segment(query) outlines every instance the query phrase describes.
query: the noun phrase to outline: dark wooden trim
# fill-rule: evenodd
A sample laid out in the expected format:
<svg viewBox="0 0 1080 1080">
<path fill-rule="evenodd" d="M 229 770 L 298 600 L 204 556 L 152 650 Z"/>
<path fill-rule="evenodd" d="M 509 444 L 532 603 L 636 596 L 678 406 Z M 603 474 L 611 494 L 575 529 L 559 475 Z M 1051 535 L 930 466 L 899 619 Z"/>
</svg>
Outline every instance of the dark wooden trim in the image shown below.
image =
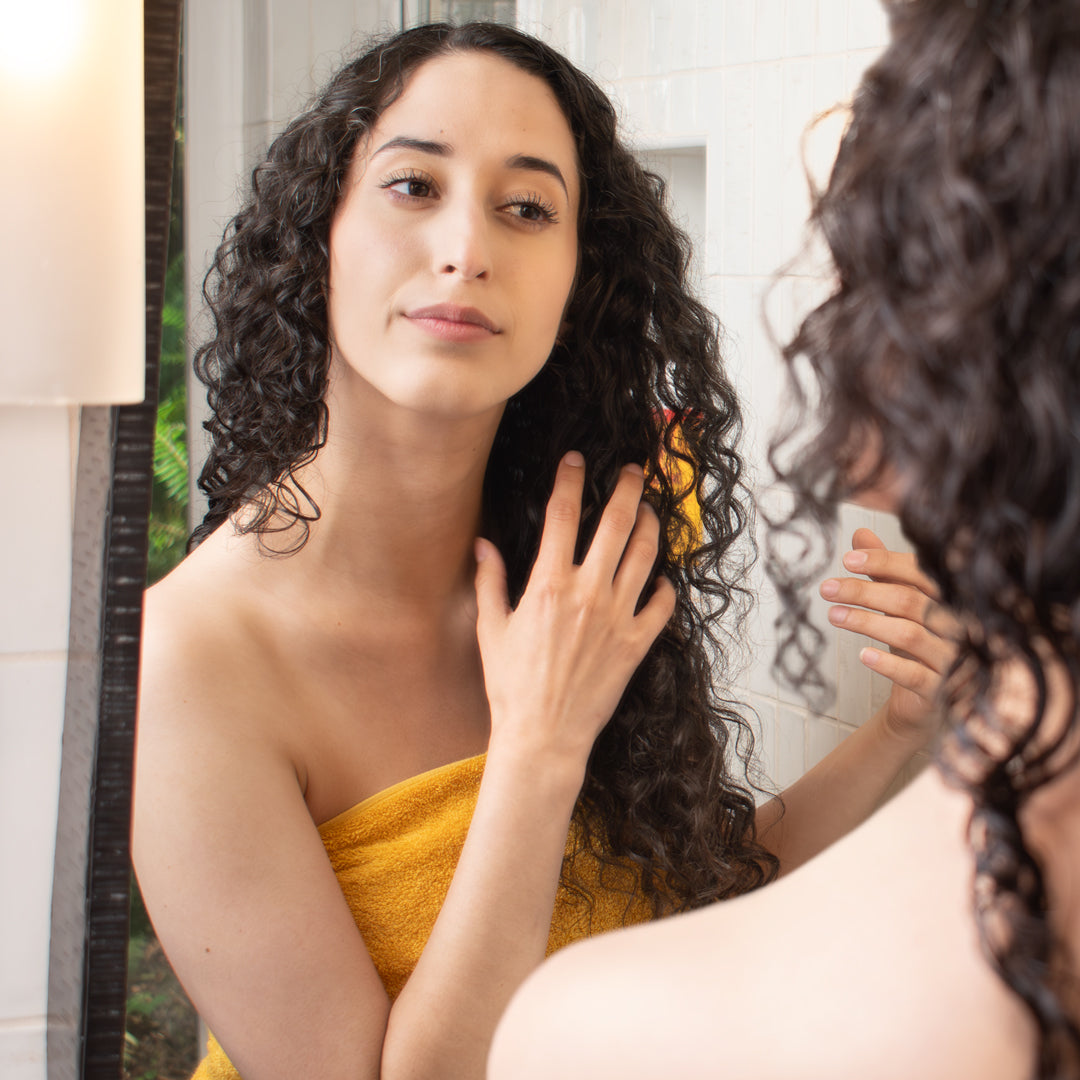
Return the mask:
<svg viewBox="0 0 1080 1080">
<path fill-rule="evenodd" d="M 90 826 L 81 1075 L 86 1080 L 117 1080 L 122 1074 L 124 1040 L 130 867 L 129 840 L 133 757 L 143 589 L 145 580 L 164 286 L 166 268 L 182 6 L 182 0 L 144 0 L 144 28 L 146 275 L 146 397 L 142 404 L 112 408 L 113 463 L 104 560 L 101 691 Z"/>
</svg>

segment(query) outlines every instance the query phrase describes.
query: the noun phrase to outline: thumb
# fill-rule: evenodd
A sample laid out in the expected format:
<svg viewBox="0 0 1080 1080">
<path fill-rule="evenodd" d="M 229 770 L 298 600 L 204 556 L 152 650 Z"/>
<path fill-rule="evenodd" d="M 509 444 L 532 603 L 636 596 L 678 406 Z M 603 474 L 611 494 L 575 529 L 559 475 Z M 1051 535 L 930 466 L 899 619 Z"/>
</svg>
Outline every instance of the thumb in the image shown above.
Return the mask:
<svg viewBox="0 0 1080 1080">
<path fill-rule="evenodd" d="M 478 609 L 478 622 L 482 623 L 493 617 L 505 618 L 510 612 L 508 600 L 506 571 L 504 562 L 497 548 L 490 542 L 482 538 L 475 540 L 475 554 L 477 565 L 475 586 Z"/>
</svg>

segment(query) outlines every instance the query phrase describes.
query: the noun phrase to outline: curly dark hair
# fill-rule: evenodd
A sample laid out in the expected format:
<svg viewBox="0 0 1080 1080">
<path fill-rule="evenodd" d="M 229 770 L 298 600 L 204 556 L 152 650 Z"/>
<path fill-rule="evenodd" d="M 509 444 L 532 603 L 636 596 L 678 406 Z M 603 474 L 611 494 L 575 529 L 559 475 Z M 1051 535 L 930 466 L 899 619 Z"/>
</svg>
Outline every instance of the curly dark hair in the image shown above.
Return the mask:
<svg viewBox="0 0 1080 1080">
<path fill-rule="evenodd" d="M 830 248 L 837 279 L 830 296 L 807 317 L 785 351 L 799 416 L 770 449 L 774 468 L 795 494 L 792 515 L 779 522 L 769 561 L 785 600 L 780 668 L 795 681 L 812 685 L 816 636 L 806 617 L 805 586 L 817 575 L 824 544 L 813 542 L 835 519 L 837 502 L 885 483 L 897 486 L 901 527 L 966 629 L 944 695 L 954 721 L 938 755 L 946 775 L 975 800 L 969 836 L 976 856 L 975 915 L 987 956 L 1035 1017 L 1040 1034 L 1039 1077 L 1080 1077 L 1080 1029 L 1063 1004 L 1065 954 L 1048 914 L 1043 868 L 1026 844 L 1020 813 L 1032 793 L 1076 762 L 1080 621 L 1080 245 L 1080 11 L 1073 0 L 888 0 L 892 42 L 864 77 L 827 188 L 816 195 L 812 221 Z M 1019 724 L 995 711 L 994 689 L 1006 663 L 1021 661 L 1038 687 L 1033 721 Z M 1064 731 L 1048 730 L 1046 674 L 1051 668 L 1064 672 L 1069 718 Z M 778 555 L 794 533 L 808 545 L 799 564 L 784 566 Z"/>
<path fill-rule="evenodd" d="M 560 337 L 540 374 L 507 403 L 484 478 L 483 528 L 506 559 L 511 597 L 520 597 L 539 544 L 545 507 L 558 461 L 570 448 L 584 452 L 588 463 L 581 544 L 587 545 L 623 463 L 643 463 L 663 529 L 658 567 L 677 589 L 676 614 L 632 679 L 614 716 L 594 746 L 577 812 L 587 846 L 608 863 L 630 859 L 640 871 L 641 886 L 657 915 L 746 892 L 775 876 L 777 860 L 755 841 L 753 799 L 745 767 L 753 751 L 752 730 L 713 680 L 748 604 L 743 575 L 753 546 L 744 533 L 749 513 L 737 444 L 742 422 L 737 401 L 719 360 L 719 325 L 688 288 L 689 243 L 665 211 L 663 182 L 640 166 L 618 137 L 616 116 L 608 99 L 591 80 L 543 42 L 503 25 L 424 25 L 384 39 L 337 72 L 311 108 L 288 125 L 253 173 L 250 198 L 228 227 L 204 288 L 216 331 L 196 355 L 196 371 L 209 388 L 211 451 L 200 479 L 210 509 L 191 539 L 193 546 L 243 506 L 247 511 L 239 528 L 259 535 L 282 526 L 309 528 L 319 512 L 294 475 L 324 445 L 329 418 L 325 399 L 330 353 L 327 296 L 329 230 L 355 148 L 424 61 L 453 51 L 488 50 L 549 85 L 574 135 L 581 175 L 578 273 Z M 700 507 L 700 528 L 685 508 L 688 488 Z M 571 859 L 563 881 L 578 889 Z M 742 761 L 741 779 L 728 766 Z"/>
</svg>

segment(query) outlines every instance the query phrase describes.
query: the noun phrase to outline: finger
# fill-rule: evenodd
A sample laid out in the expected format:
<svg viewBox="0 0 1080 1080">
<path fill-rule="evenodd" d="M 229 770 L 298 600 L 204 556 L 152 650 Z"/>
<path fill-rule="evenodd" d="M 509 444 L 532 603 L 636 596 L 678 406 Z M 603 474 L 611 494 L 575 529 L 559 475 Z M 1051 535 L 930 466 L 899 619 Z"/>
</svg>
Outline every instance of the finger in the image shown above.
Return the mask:
<svg viewBox="0 0 1080 1080">
<path fill-rule="evenodd" d="M 864 548 L 847 552 L 842 559 L 845 569 L 854 573 L 862 574 L 879 581 L 910 585 L 936 600 L 940 598 L 940 593 L 936 584 L 919 569 L 914 554 L 900 553 L 883 548 Z"/>
<path fill-rule="evenodd" d="M 917 623 L 857 608 L 833 607 L 827 612 L 830 624 L 851 632 L 867 636 L 924 664 L 939 674 L 950 665 L 954 652 L 953 647 Z"/>
<path fill-rule="evenodd" d="M 941 685 L 940 675 L 918 662 L 899 655 L 870 647 L 860 650 L 859 659 L 865 666 L 887 678 L 896 685 L 911 691 L 927 701 L 933 701 Z"/>
<path fill-rule="evenodd" d="M 907 585 L 896 585 L 858 578 L 838 579 L 828 579 L 821 584 L 819 591 L 822 597 L 832 602 L 847 605 L 856 605 L 922 624 L 932 633 L 951 642 L 958 641 L 960 625 L 949 611 L 919 590 Z"/>
<path fill-rule="evenodd" d="M 938 606 L 922 592 L 910 586 L 885 583 L 859 578 L 836 578 L 823 581 L 818 590 L 822 597 L 832 602 L 868 608 L 928 625 Z"/>
<path fill-rule="evenodd" d="M 655 565 L 659 544 L 660 521 L 655 511 L 647 502 L 641 501 L 639 505 L 634 529 L 627 543 L 614 580 L 614 589 L 617 600 L 633 609 L 636 605 Z"/>
<path fill-rule="evenodd" d="M 621 470 L 613 492 L 604 510 L 589 549 L 582 564 L 604 581 L 612 582 L 638 519 L 638 512 L 644 485 L 643 469 L 637 464 L 629 464 Z"/>
<path fill-rule="evenodd" d="M 635 617 L 634 621 L 644 647 L 640 650 L 642 659 L 658 635 L 669 622 L 674 614 L 677 594 L 673 585 L 666 577 L 660 576 L 656 582 L 651 595 L 646 603 Z"/>
<path fill-rule="evenodd" d="M 888 550 L 886 544 L 870 529 L 866 527 L 859 527 L 853 534 L 851 544 L 852 549 L 858 550 L 862 549 L 871 550 Z"/>
<path fill-rule="evenodd" d="M 475 543 L 475 555 L 477 563 L 475 586 L 478 613 L 477 618 L 478 633 L 484 633 L 488 627 L 504 621 L 511 611 L 508 600 L 506 571 L 504 562 L 497 548 L 487 540 L 478 537 Z"/>
<path fill-rule="evenodd" d="M 580 524 L 581 504 L 585 478 L 585 460 L 578 451 L 571 451 L 565 455 L 558 466 L 552 492 L 546 507 L 544 528 L 537 558 L 537 566 L 548 567 L 565 567 L 573 564 Z"/>
</svg>

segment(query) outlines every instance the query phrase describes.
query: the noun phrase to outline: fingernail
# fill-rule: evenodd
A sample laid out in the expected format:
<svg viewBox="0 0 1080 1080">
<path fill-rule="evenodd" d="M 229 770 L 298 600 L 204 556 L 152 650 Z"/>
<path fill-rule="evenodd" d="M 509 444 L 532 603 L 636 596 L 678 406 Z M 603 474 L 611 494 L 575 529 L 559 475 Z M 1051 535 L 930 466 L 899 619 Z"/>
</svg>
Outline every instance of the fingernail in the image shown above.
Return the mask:
<svg viewBox="0 0 1080 1080">
<path fill-rule="evenodd" d="M 563 459 L 564 463 L 573 467 L 583 467 L 585 463 L 585 459 L 581 453 L 575 450 L 565 454 Z"/>
<path fill-rule="evenodd" d="M 484 539 L 478 538 L 474 544 L 474 552 L 476 561 L 478 564 L 482 562 L 488 557 L 489 553 L 488 543 Z"/>
<path fill-rule="evenodd" d="M 829 579 L 821 583 L 820 588 L 820 593 L 824 598 L 829 599 L 836 597 L 840 591 L 840 582 L 836 579 Z"/>
<path fill-rule="evenodd" d="M 835 625 L 842 625 L 847 621 L 848 613 L 848 609 L 843 607 L 834 607 L 829 610 L 828 615 L 829 622 Z"/>
<path fill-rule="evenodd" d="M 876 667 L 879 661 L 881 655 L 879 651 L 868 647 L 861 650 L 859 656 L 861 662 L 868 667 Z"/>
<path fill-rule="evenodd" d="M 632 473 L 639 476 L 643 476 L 644 474 L 643 468 L 637 463 L 630 463 L 624 466 L 625 471 Z"/>
<path fill-rule="evenodd" d="M 868 556 L 866 552 L 862 551 L 850 551 L 843 558 L 843 563 L 846 568 L 855 571 L 861 570 L 866 564 L 868 560 Z"/>
</svg>

